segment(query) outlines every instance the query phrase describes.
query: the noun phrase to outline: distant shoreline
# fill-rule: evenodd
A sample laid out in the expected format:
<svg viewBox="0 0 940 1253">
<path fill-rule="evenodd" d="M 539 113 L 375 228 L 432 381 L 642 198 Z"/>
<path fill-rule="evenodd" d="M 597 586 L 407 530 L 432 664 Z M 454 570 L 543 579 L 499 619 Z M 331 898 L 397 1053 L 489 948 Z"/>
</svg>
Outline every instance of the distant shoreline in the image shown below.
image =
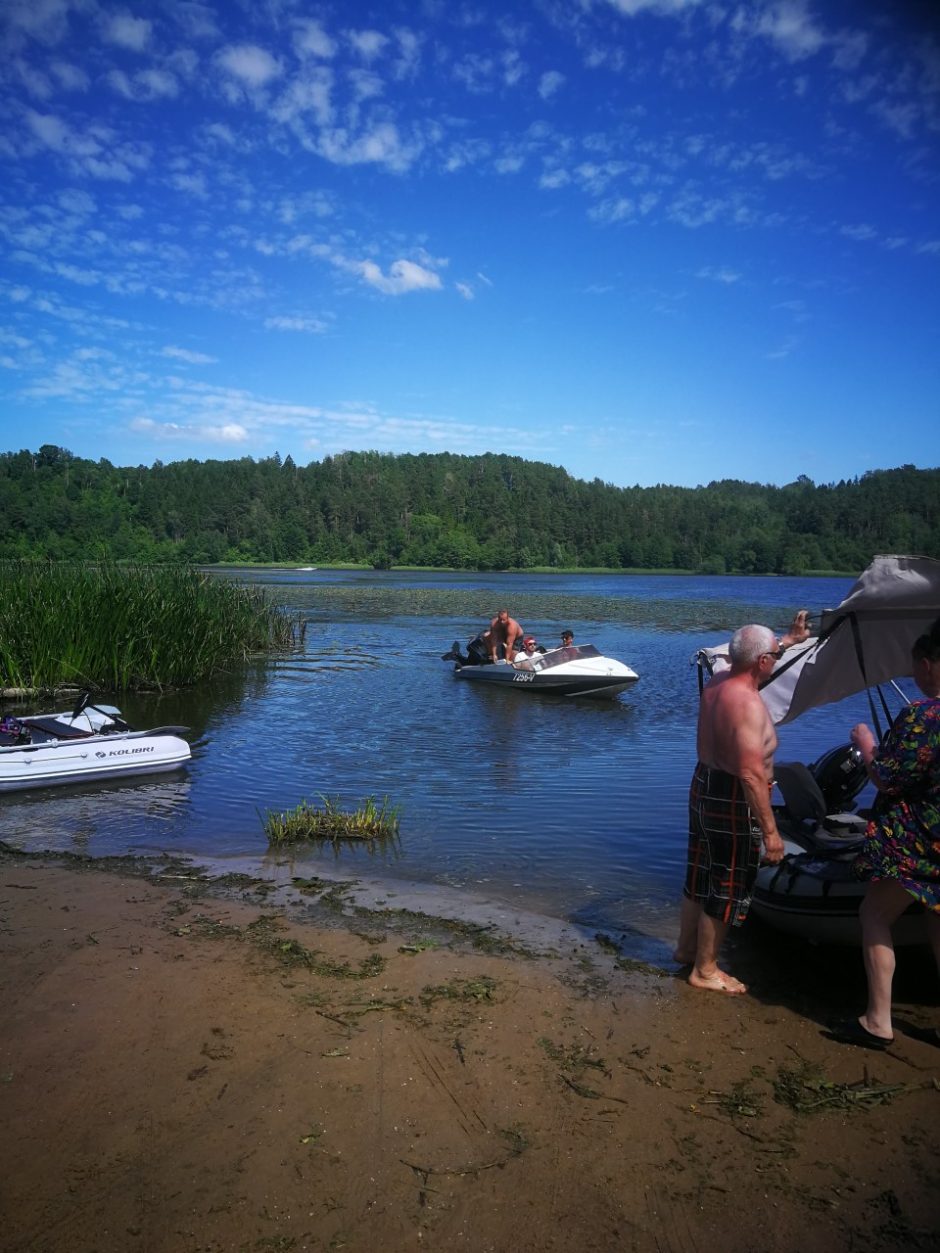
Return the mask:
<svg viewBox="0 0 940 1253">
<path fill-rule="evenodd" d="M 812 579 L 817 578 L 855 578 L 859 572 L 847 570 L 820 570 L 804 571 L 797 574 L 726 572 L 720 573 L 668 568 L 574 567 L 522 567 L 497 570 L 488 570 L 454 567 L 395 565 L 382 569 L 363 563 L 319 563 L 313 567 L 301 567 L 289 562 L 248 562 L 230 563 L 222 562 L 209 564 L 200 563 L 199 568 L 209 570 L 267 569 L 300 572 L 340 571 L 382 573 L 429 573 L 479 575 L 515 575 L 548 574 L 556 575 L 663 576 L 748 579 L 759 578 L 781 579 L 786 578 Z"/>
</svg>

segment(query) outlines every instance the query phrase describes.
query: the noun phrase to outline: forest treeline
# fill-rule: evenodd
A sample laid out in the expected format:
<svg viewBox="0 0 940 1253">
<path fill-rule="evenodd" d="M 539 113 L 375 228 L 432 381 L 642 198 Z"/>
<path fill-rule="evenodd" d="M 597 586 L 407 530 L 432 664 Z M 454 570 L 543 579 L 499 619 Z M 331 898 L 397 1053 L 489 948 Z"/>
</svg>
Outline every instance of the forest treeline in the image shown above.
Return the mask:
<svg viewBox="0 0 940 1253">
<path fill-rule="evenodd" d="M 857 478 L 819 486 L 804 476 L 782 487 L 723 479 L 695 488 L 666 486 L 618 488 L 599 479 L 580 481 L 558 467 L 504 455 L 342 453 L 301 467 L 290 456 L 201 462 L 193 460 L 129 467 L 82 459 L 59 447 L 44 444 L 39 450 L 0 454 L 0 558 L 86 559 L 104 557 L 141 562 L 276 562 L 306 564 L 365 562 L 380 568 L 403 565 L 491 570 L 531 567 L 677 569 L 714 573 L 803 573 L 830 570 L 858 572 L 879 552 L 940 556 L 940 469 L 877 469 Z"/>
</svg>

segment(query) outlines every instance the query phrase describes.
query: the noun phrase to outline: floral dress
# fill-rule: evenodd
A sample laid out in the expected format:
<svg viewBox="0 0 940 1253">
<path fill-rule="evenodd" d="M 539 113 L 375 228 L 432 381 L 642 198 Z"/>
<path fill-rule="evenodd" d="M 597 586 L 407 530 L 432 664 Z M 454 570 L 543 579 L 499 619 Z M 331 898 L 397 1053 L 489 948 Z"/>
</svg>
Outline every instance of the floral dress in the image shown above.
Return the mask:
<svg viewBox="0 0 940 1253">
<path fill-rule="evenodd" d="M 880 783 L 863 850 L 855 867 L 864 878 L 895 880 L 925 906 L 940 913 L 940 698 L 913 701 L 899 714 L 872 762 L 872 771 Z"/>
</svg>

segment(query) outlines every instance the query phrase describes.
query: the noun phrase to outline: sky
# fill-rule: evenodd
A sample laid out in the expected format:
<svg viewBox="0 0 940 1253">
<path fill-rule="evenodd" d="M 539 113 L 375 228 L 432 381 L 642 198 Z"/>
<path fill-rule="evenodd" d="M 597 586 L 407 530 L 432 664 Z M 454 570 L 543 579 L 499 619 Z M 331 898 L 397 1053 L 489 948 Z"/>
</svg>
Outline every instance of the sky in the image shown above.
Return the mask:
<svg viewBox="0 0 940 1253">
<path fill-rule="evenodd" d="M 344 451 L 510 453 L 618 485 L 695 485 L 726 478 L 784 485 L 802 475 L 824 484 L 899 465 L 940 466 L 940 8 L 930 0 L 451 0 L 315 3 L 304 0 L 175 0 L 127 5 L 85 0 L 2 0 L 0 29 L 0 452 L 51 444 L 117 465 L 289 455 L 301 466 Z"/>
</svg>

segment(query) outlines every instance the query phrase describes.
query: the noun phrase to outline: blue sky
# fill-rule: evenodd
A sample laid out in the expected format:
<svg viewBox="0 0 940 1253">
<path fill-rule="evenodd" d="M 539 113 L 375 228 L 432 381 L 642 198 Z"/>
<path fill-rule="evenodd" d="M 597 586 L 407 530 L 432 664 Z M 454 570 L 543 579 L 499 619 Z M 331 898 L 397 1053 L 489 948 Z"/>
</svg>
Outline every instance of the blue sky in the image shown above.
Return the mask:
<svg viewBox="0 0 940 1253">
<path fill-rule="evenodd" d="M 774 0 L 564 0 L 317 4 L 294 2 L 100 4 L 93 0 L 5 0 L 0 11 L 0 451 L 54 444 L 119 464 L 289 454 L 301 465 L 342 450 L 508 452 L 618 484 L 699 484 L 723 477 L 784 484 L 803 474 L 824 483 L 899 464 L 940 465 L 940 41 L 930 3 Z"/>
</svg>

